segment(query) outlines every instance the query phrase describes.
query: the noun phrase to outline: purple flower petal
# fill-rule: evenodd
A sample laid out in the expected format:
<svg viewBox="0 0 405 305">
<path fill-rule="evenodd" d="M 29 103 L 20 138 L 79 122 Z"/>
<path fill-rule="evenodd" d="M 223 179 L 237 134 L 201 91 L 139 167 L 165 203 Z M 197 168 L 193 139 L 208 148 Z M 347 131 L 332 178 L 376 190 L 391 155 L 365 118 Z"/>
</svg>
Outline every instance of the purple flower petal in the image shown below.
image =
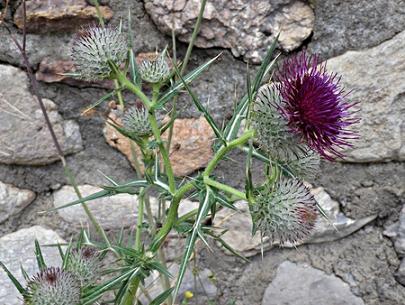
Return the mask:
<svg viewBox="0 0 405 305">
<path fill-rule="evenodd" d="M 279 110 L 286 119 L 292 132 L 296 133 L 307 143 L 309 147 L 316 151 L 326 159 L 332 160 L 338 157 L 343 158 L 340 148 L 351 147 L 350 140 L 357 138 L 357 133 L 347 128 L 353 124 L 357 123 L 359 119 L 355 117 L 352 108 L 355 104 L 348 101 L 345 93 L 340 83 L 340 77 L 332 73 L 327 73 L 325 63 L 319 65 L 319 60 L 318 56 L 309 56 L 303 52 L 297 56 L 285 61 L 277 75 L 279 83 L 278 88 L 282 99 L 282 103 Z"/>
</svg>

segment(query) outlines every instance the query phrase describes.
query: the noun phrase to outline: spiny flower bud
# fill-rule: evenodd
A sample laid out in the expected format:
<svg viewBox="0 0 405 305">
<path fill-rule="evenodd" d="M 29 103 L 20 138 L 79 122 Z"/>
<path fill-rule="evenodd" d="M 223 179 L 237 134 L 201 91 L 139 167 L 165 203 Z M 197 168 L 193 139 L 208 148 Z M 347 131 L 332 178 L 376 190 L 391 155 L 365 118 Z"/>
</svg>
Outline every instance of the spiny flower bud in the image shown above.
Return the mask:
<svg viewBox="0 0 405 305">
<path fill-rule="evenodd" d="M 80 289 L 81 289 L 79 280 L 71 273 L 64 271 L 59 268 L 55 268 L 51 267 L 37 274 L 29 281 L 26 295 L 24 295 L 25 305 L 79 305 L 80 301 Z"/>
<path fill-rule="evenodd" d="M 293 176 L 302 179 L 306 179 L 315 177 L 320 165 L 320 159 L 319 155 L 308 147 L 306 147 L 304 151 L 299 151 L 296 156 L 292 156 L 286 160 L 280 160 L 281 163 L 284 164 Z"/>
<path fill-rule="evenodd" d="M 301 182 L 295 179 L 290 179 L 282 178 L 273 185 L 266 184 L 255 191 L 255 201 L 250 208 L 251 215 L 254 226 L 254 232 L 260 230 L 261 234 L 269 237 L 271 243 L 278 242 L 282 245 L 288 243 L 296 244 L 306 239 L 312 232 L 315 226 L 318 216 L 318 212 L 315 200 L 307 187 Z"/>
<path fill-rule="evenodd" d="M 95 249 L 88 247 L 84 247 L 80 249 L 74 250 L 69 254 L 69 258 L 68 263 L 66 269 L 76 276 L 80 281 L 82 287 L 94 284 L 98 277 L 100 273 L 100 268 L 101 262 L 100 257 Z"/>
<path fill-rule="evenodd" d="M 90 27 L 80 31 L 72 45 L 71 56 L 80 78 L 91 81 L 104 79 L 108 79 L 111 75 L 111 69 L 108 62 L 110 61 L 119 66 L 125 61 L 127 54 L 127 43 L 125 37 L 116 28 L 108 27 Z"/>
<path fill-rule="evenodd" d="M 296 159 L 298 155 L 303 153 L 305 149 L 304 145 L 299 142 L 299 138 L 289 130 L 288 123 L 279 111 L 279 108 L 281 103 L 280 96 L 277 89 L 274 85 L 266 84 L 260 88 L 253 106 L 252 119 L 252 124 L 256 131 L 257 136 L 257 140 L 261 148 L 269 154 L 273 158 L 280 160 L 287 160 L 292 158 Z"/>
<path fill-rule="evenodd" d="M 152 128 L 148 119 L 148 111 L 143 107 L 136 107 L 136 106 L 129 109 L 124 116 L 122 120 L 124 128 L 128 132 L 132 133 L 138 137 L 149 137 L 152 133 Z"/>
<path fill-rule="evenodd" d="M 160 54 L 156 54 L 150 55 L 147 58 L 143 59 L 139 65 L 139 72 L 143 80 L 149 83 L 157 83 L 161 82 L 165 80 L 169 77 L 170 73 L 170 69 L 165 57 L 166 51 L 164 51 Z"/>
</svg>

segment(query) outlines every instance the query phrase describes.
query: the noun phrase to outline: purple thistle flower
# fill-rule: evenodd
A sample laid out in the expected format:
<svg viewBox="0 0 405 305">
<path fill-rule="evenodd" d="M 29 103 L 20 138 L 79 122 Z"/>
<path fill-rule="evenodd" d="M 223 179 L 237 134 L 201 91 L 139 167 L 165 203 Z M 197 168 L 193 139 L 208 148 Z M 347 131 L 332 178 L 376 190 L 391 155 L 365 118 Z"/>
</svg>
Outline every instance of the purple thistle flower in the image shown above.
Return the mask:
<svg viewBox="0 0 405 305">
<path fill-rule="evenodd" d="M 287 121 L 290 129 L 301 137 L 306 142 L 309 147 L 317 152 L 326 159 L 332 160 L 338 157 L 342 158 L 343 154 L 338 149 L 350 146 L 350 140 L 358 138 L 357 133 L 348 129 L 352 124 L 356 123 L 360 120 L 352 115 L 356 112 L 351 109 L 356 103 L 349 102 L 340 83 L 340 77 L 333 73 L 327 73 L 326 68 L 326 63 L 318 65 L 320 61 L 318 56 L 308 56 L 304 52 L 299 55 L 291 59 L 287 59 L 278 73 L 278 87 L 282 100 L 280 111 Z"/>
</svg>

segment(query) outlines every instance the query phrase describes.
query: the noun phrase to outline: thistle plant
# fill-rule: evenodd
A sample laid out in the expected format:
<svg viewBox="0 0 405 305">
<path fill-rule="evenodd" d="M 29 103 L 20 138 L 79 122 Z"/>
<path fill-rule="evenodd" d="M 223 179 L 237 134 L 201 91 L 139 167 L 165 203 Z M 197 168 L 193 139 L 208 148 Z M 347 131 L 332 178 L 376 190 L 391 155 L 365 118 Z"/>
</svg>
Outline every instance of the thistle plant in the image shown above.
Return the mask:
<svg viewBox="0 0 405 305">
<path fill-rule="evenodd" d="M 286 60 L 277 75 L 279 82 L 278 86 L 283 103 L 280 111 L 287 121 L 292 132 L 296 134 L 312 149 L 316 151 L 325 159 L 332 160 L 336 157 L 344 157 L 340 149 L 351 145 L 350 141 L 357 138 L 356 133 L 349 129 L 350 126 L 358 122 L 359 119 L 353 116 L 354 112 L 351 110 L 355 104 L 348 101 L 343 89 L 340 84 L 340 78 L 335 74 L 331 74 L 327 72 L 325 63 L 320 63 L 318 56 L 309 56 L 304 52 L 297 56 Z"/>
<path fill-rule="evenodd" d="M 143 81 L 153 84 L 162 82 L 170 76 L 170 69 L 165 57 L 166 55 L 166 49 L 160 54 L 151 55 L 146 58 L 142 60 L 139 66 L 139 72 Z"/>
<path fill-rule="evenodd" d="M 260 230 L 262 233 L 270 238 L 270 243 L 278 242 L 282 245 L 286 243 L 296 244 L 306 239 L 312 232 L 315 226 L 318 216 L 318 212 L 315 200 L 309 189 L 300 181 L 296 179 L 281 178 L 274 184 L 268 183 L 256 189 L 254 196 L 255 200 L 251 205 L 251 213 L 254 226 L 253 232 Z"/>
<path fill-rule="evenodd" d="M 125 131 L 139 138 L 148 137 L 152 135 L 152 128 L 148 119 L 148 113 L 146 109 L 142 106 L 139 107 L 135 106 L 136 107 L 131 107 L 123 117 L 122 122 L 123 120 L 123 127 Z"/>
<path fill-rule="evenodd" d="M 84 247 L 82 248 L 73 250 L 70 254 L 67 260 L 66 269 L 70 272 L 80 281 L 81 287 L 86 287 L 90 285 L 94 285 L 100 276 L 101 258 L 99 254 L 96 249 L 88 247 Z"/>
<path fill-rule="evenodd" d="M 90 211 L 85 210 L 103 241 L 93 242 L 86 231 L 80 233 L 78 250 L 62 251 L 62 267 L 47 269 L 42 259 L 39 260 L 40 273 L 29 281 L 26 289 L 5 269 L 26 300 L 27 305 L 53 305 L 49 295 L 60 304 L 81 305 L 97 304 L 107 292 L 113 291 L 115 305 L 138 305 L 142 285 L 154 270 L 162 276 L 163 290 L 150 304 L 174 304 L 187 267 L 198 239 L 207 243 L 207 239 L 222 240 L 206 222 L 213 220 L 220 209 L 233 208 L 236 201 L 242 200 L 248 205 L 253 225 L 252 232 L 267 236 L 272 243 L 301 243 L 311 235 L 321 214 L 315 201 L 303 180 L 318 174 L 320 158 L 329 161 L 344 157 L 343 149 L 358 137 L 352 126 L 359 121 L 353 110 L 355 103 L 350 102 L 336 75 L 327 72 L 325 63 L 319 63 L 319 57 L 301 53 L 288 59 L 275 71 L 277 38 L 271 45 L 252 83 L 249 74 L 246 93 L 236 105 L 233 116 L 221 129 L 189 85 L 217 60 L 218 55 L 183 76 L 201 20 L 205 1 L 203 1 L 195 32 L 184 61 L 180 66 L 175 58 L 171 58 L 167 50 L 138 64 L 133 50 L 132 33 L 128 33 L 129 40 L 118 29 L 111 27 L 92 27 L 82 30 L 72 43 L 72 57 L 79 77 L 88 80 L 114 79 L 115 89 L 92 105 L 97 105 L 115 95 L 122 106 L 123 116 L 120 122 L 108 122 L 141 151 L 144 172 L 137 170 L 135 179 L 121 183 L 107 176 L 110 185 L 103 186 L 103 190 L 60 207 L 83 205 L 95 199 L 124 193 L 137 196 L 138 211 L 135 236 L 123 236 L 122 232 L 114 242 L 109 239 Z M 217 138 L 213 147 L 213 157 L 204 169 L 193 178 L 175 177 L 169 155 L 171 143 L 163 140 L 162 133 L 167 129 L 171 130 L 175 119 L 176 98 L 182 92 L 187 92 L 196 107 L 206 119 Z M 214 172 L 216 167 L 230 152 L 237 149 L 246 153 L 246 185 L 242 191 L 215 179 Z M 171 285 L 162 247 L 168 236 L 173 230 L 187 236 L 186 243 L 175 284 Z M 107 274 L 111 277 L 101 282 L 99 270 L 100 258 L 99 253 L 112 254 L 117 258 Z M 200 201 L 199 208 L 179 217 L 178 212 L 183 198 L 191 194 Z M 251 166 L 253 157 L 263 162 L 264 180 L 256 184 L 252 182 Z M 152 213 L 149 196 L 159 193 L 159 208 L 164 211 L 156 218 Z M 171 102 L 173 110 L 164 114 L 171 119 L 163 125 L 156 114 L 168 108 Z M 140 101 L 141 107 L 131 106 L 123 97 L 123 91 Z M 268 76 L 275 74 L 275 81 Z"/>
<path fill-rule="evenodd" d="M 80 300 L 80 283 L 76 277 L 72 274 L 59 268 L 50 267 L 40 272 L 32 278 L 28 283 L 26 294 L 24 296 L 25 305 L 66 305 L 79 304 Z"/>
<path fill-rule="evenodd" d="M 77 76 L 88 81 L 100 80 L 110 78 L 111 73 L 111 69 L 108 62 L 110 61 L 119 66 L 124 62 L 127 56 L 127 43 L 124 35 L 119 32 L 116 28 L 110 27 L 89 27 L 81 30 L 76 36 L 72 44 L 71 56 L 76 68 Z"/>
</svg>

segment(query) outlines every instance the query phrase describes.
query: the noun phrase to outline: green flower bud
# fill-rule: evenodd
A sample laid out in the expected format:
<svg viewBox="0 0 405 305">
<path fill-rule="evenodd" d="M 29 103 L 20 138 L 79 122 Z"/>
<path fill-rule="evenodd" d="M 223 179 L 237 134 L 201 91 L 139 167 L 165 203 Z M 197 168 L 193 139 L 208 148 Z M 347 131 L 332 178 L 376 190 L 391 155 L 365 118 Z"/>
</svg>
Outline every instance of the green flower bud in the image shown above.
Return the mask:
<svg viewBox="0 0 405 305">
<path fill-rule="evenodd" d="M 306 239 L 312 232 L 318 218 L 318 212 L 315 199 L 308 189 L 301 181 L 293 179 L 282 178 L 273 185 L 267 184 L 255 190 L 254 195 L 254 203 L 251 204 L 250 209 L 252 219 L 254 227 L 254 233 L 259 229 L 262 235 L 268 236 L 271 243 L 279 242 L 280 244 L 289 243 L 296 244 Z"/>
<path fill-rule="evenodd" d="M 160 54 L 156 54 L 155 56 L 149 56 L 149 58 L 143 59 L 139 65 L 139 72 L 143 80 L 149 83 L 159 83 L 165 81 L 170 75 L 170 69 L 165 57 L 166 51 L 164 51 Z"/>
<path fill-rule="evenodd" d="M 268 153 L 270 157 L 279 160 L 287 160 L 294 158 L 306 151 L 305 145 L 300 143 L 299 137 L 289 131 L 288 123 L 279 111 L 280 107 L 281 101 L 277 88 L 273 85 L 267 84 L 260 88 L 253 106 L 252 119 L 252 126 L 256 129 L 257 140 L 261 149 Z"/>
<path fill-rule="evenodd" d="M 73 43 L 71 55 L 73 61 L 80 78 L 90 81 L 106 79 L 110 78 L 112 72 L 108 62 L 111 61 L 118 66 L 125 62 L 127 55 L 127 43 L 124 35 L 120 33 L 117 29 L 110 27 L 100 28 L 102 27 L 89 27 L 81 31 Z"/>
<path fill-rule="evenodd" d="M 80 289 L 81 289 L 79 280 L 71 273 L 64 271 L 59 268 L 55 268 L 48 268 L 34 276 L 29 282 L 27 288 L 27 292 L 24 296 L 25 305 L 79 305 L 80 301 Z"/>
<path fill-rule="evenodd" d="M 77 250 L 73 250 L 69 255 L 68 263 L 66 269 L 76 276 L 80 281 L 82 287 L 94 285 L 96 281 L 99 277 L 100 273 L 101 262 L 100 257 L 95 249 L 88 247 L 84 247 Z"/>
<path fill-rule="evenodd" d="M 152 133 L 152 128 L 148 119 L 148 111 L 143 107 L 136 107 L 136 106 L 129 109 L 125 114 L 122 120 L 124 129 L 129 133 L 133 134 L 137 137 L 149 137 Z"/>
</svg>

